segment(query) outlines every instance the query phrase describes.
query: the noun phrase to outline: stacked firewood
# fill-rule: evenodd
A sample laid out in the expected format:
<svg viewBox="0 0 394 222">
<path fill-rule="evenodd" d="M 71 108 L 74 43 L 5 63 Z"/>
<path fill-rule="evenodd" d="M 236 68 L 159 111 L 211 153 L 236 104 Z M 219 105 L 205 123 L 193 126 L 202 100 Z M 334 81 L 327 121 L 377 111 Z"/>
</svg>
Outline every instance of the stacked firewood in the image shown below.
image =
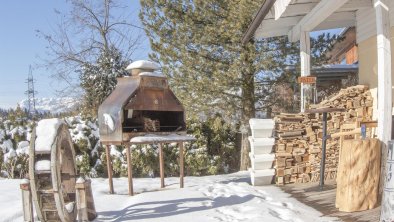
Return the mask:
<svg viewBox="0 0 394 222">
<path fill-rule="evenodd" d="M 280 185 L 291 183 L 303 183 L 319 180 L 322 143 L 322 114 L 309 114 L 305 113 L 295 114 L 287 114 L 281 113 L 275 117 L 276 127 L 276 141 L 275 145 L 276 157 L 276 182 Z M 322 108 L 344 108 L 346 112 L 334 112 L 328 114 L 327 133 L 332 134 L 340 131 L 341 125 L 345 123 L 355 123 L 363 121 L 370 121 L 372 118 L 372 108 L 373 100 L 370 92 L 367 86 L 354 86 L 342 90 L 330 98 L 310 107 L 311 109 Z M 339 139 L 327 139 L 326 153 L 325 178 L 330 179 L 336 178 L 339 154 Z"/>
</svg>

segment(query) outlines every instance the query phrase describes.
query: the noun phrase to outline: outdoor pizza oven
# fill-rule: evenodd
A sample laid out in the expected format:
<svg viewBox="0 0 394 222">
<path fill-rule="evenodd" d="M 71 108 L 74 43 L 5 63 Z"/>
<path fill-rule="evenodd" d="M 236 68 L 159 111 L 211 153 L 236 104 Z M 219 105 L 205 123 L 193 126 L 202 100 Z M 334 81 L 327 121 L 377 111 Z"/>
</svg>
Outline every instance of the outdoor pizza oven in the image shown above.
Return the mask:
<svg viewBox="0 0 394 222">
<path fill-rule="evenodd" d="M 170 89 L 166 78 L 163 74 L 155 72 L 159 67 L 153 62 L 140 60 L 132 63 L 125 69 L 131 72 L 131 76 L 127 76 L 117 79 L 118 82 L 114 90 L 104 101 L 100 106 L 98 112 L 100 139 L 102 143 L 107 145 L 114 144 L 114 145 L 128 143 L 132 137 L 148 134 L 158 134 L 164 135 L 177 133 L 184 134 L 186 129 L 185 120 L 185 115 L 183 106 Z"/>
</svg>

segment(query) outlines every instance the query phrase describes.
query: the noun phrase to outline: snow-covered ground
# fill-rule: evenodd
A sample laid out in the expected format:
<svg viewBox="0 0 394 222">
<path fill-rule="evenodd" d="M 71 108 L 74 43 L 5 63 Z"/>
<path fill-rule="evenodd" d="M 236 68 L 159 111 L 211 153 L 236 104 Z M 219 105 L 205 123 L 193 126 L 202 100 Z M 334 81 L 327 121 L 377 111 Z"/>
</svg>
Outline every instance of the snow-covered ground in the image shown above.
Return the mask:
<svg viewBox="0 0 394 222">
<path fill-rule="evenodd" d="M 160 189 L 160 178 L 142 178 L 134 179 L 134 190 L 137 194 L 133 197 L 127 196 L 127 178 L 118 178 L 114 180 L 115 195 L 108 195 L 108 180 L 101 178 L 93 179 L 92 186 L 98 218 L 94 221 L 158 221 L 162 222 L 185 221 L 191 222 L 196 221 L 227 221 L 231 222 L 246 221 L 264 221 L 268 222 L 285 221 L 301 222 L 340 221 L 334 218 L 321 217 L 321 213 L 295 200 L 275 186 L 252 187 L 249 183 L 248 172 L 240 172 L 235 174 L 200 177 L 185 177 L 185 188 L 179 189 L 179 178 L 166 178 L 166 189 Z M 0 183 L 0 209 L 1 221 L 23 221 L 21 206 L 22 206 L 19 185 L 20 180 L 14 180 L 2 179 Z"/>
</svg>

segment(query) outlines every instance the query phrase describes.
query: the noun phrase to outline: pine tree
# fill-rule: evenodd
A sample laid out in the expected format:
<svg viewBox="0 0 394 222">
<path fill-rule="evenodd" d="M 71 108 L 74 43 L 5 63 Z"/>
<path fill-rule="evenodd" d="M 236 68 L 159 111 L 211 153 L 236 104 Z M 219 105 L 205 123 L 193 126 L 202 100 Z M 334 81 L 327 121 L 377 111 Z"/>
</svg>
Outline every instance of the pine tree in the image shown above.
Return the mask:
<svg viewBox="0 0 394 222">
<path fill-rule="evenodd" d="M 82 69 L 79 70 L 81 83 L 80 83 L 85 92 L 84 101 L 85 102 L 84 107 L 85 113 L 87 112 L 94 116 L 95 116 L 99 106 L 104 100 L 112 91 L 115 87 L 117 82 L 115 78 L 127 75 L 125 68 L 129 62 L 123 59 L 122 54 L 115 47 L 111 46 L 108 51 L 102 51 L 95 63 L 86 63 L 82 65 Z"/>
<path fill-rule="evenodd" d="M 262 4 L 263 0 L 166 0 L 159 1 L 153 0 L 141 0 L 141 8 L 140 17 L 147 31 L 153 51 L 150 58 L 161 63 L 163 72 L 170 77 L 170 82 L 175 92 L 188 110 L 189 115 L 207 117 L 219 112 L 228 121 L 242 129 L 249 129 L 248 120 L 256 116 L 256 111 L 265 111 L 279 101 L 274 89 L 276 81 L 281 79 L 286 65 L 295 64 L 299 61 L 298 56 L 297 44 L 288 42 L 286 37 L 269 38 L 256 41 L 252 40 L 245 45 L 240 43 L 243 33 L 249 25 L 256 11 Z M 246 169 L 248 157 L 247 139 L 241 150 L 241 169 Z"/>
</svg>

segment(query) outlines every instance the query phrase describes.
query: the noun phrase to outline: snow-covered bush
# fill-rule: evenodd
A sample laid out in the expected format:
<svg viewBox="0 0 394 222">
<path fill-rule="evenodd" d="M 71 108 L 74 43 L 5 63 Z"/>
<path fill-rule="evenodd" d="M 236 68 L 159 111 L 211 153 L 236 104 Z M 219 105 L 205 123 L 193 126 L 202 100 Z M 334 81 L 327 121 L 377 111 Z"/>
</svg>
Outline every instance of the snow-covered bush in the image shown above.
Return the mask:
<svg viewBox="0 0 394 222">
<path fill-rule="evenodd" d="M 238 154 L 235 148 L 235 132 L 232 127 L 224 122 L 220 115 L 218 115 L 205 121 L 193 120 L 195 119 L 188 120 L 188 133 L 193 135 L 198 139 L 194 142 L 185 144 L 185 175 L 205 175 L 231 172 L 238 169 Z M 30 136 L 35 123 L 29 120 L 20 113 L 15 114 L 15 111 L 11 116 L 12 121 L 5 117 L 0 117 L 0 170 L 1 174 L 11 178 L 24 178 L 28 171 L 28 155 Z M 96 119 L 79 116 L 73 116 L 63 118 L 69 127 L 76 154 L 76 161 L 78 172 L 83 175 L 91 177 L 107 177 L 105 149 L 100 144 L 98 127 Z M 159 158 L 157 145 L 133 145 L 131 150 L 132 154 L 133 172 L 133 176 L 138 177 L 151 177 L 159 175 Z M 175 143 L 162 146 L 165 157 L 165 171 L 167 176 L 175 176 L 179 175 L 179 147 Z M 113 177 L 127 176 L 127 160 L 124 147 L 120 146 L 110 146 L 110 154 L 113 165 Z"/>
</svg>

